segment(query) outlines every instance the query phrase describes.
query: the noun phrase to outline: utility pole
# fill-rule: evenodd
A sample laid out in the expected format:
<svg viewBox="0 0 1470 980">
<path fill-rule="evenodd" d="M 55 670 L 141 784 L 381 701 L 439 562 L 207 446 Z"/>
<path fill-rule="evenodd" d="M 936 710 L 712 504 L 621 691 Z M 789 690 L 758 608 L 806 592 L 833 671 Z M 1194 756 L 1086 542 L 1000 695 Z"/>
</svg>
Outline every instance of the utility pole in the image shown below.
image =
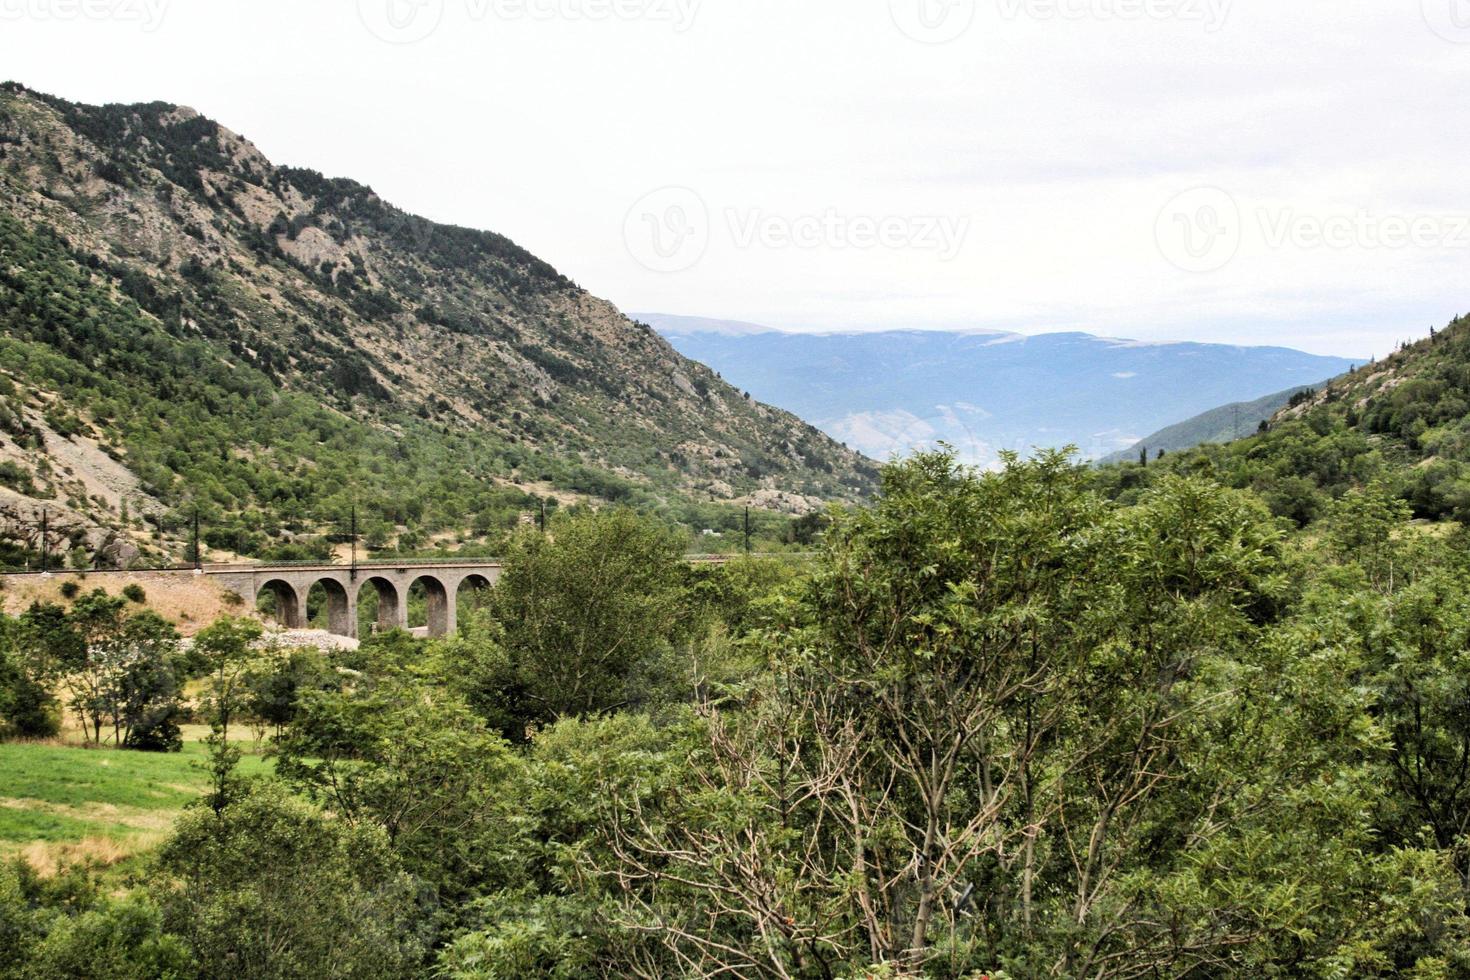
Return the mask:
<svg viewBox="0 0 1470 980">
<path fill-rule="evenodd" d="M 1240 408 L 1238 404 L 1233 407 L 1233 427 L 1234 439 L 1238 441 L 1241 437 L 1240 422 Z"/>
<path fill-rule="evenodd" d="M 41 519 L 41 573 L 44 575 L 49 572 L 49 540 L 48 517 L 48 510 L 43 507 Z"/>
<path fill-rule="evenodd" d="M 200 518 L 197 506 L 193 515 L 193 550 L 194 566 L 196 571 L 202 571 L 202 553 L 200 545 Z"/>
<path fill-rule="evenodd" d="M 744 507 L 744 550 L 748 556 L 751 552 L 751 533 L 750 510 L 749 506 Z"/>
<path fill-rule="evenodd" d="M 357 519 L 355 503 L 351 509 L 350 539 L 351 541 L 351 554 L 350 581 L 356 582 L 357 568 Z"/>
<path fill-rule="evenodd" d="M 539 512 L 538 525 L 543 536 L 546 532 L 546 525 L 547 521 L 546 514 L 546 503 L 544 497 L 539 504 Z"/>
</svg>

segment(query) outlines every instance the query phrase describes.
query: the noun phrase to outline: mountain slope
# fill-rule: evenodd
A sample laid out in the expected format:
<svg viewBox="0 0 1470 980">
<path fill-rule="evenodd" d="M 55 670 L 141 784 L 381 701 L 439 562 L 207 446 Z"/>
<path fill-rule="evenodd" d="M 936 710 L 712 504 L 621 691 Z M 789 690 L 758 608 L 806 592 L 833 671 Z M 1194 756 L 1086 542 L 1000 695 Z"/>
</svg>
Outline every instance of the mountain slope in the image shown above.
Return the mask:
<svg viewBox="0 0 1470 980">
<path fill-rule="evenodd" d="M 499 235 L 427 222 L 390 206 L 361 184 L 271 164 L 249 142 L 188 109 L 162 104 L 93 107 L 73 104 L 10 84 L 0 87 L 0 365 L 9 388 L 0 392 L 1 519 L 25 520 L 25 502 L 47 501 L 69 521 L 136 532 L 141 513 L 207 512 L 212 520 L 275 530 L 324 514 L 339 520 L 355 501 L 372 522 L 453 530 L 504 521 L 531 487 L 653 506 L 685 502 L 857 497 L 872 486 L 873 466 L 788 413 L 751 401 L 659 338 Z M 63 456 L 118 462 L 137 485 L 93 494 Z"/>
<path fill-rule="evenodd" d="M 1150 455 L 1187 450 L 1206 444 L 1229 442 L 1254 432 L 1296 398 L 1301 398 L 1315 391 L 1311 386 L 1298 386 L 1251 401 L 1234 403 L 1216 408 L 1153 433 L 1127 449 L 1099 460 L 1104 464 L 1122 462 L 1137 459 L 1141 450 L 1146 449 Z"/>
<path fill-rule="evenodd" d="M 1288 387 L 1312 384 L 1347 370 L 1353 362 L 1283 349 L 1200 344 L 1146 344 L 1073 333 L 1032 336 L 1004 333 L 956 333 L 914 331 L 844 334 L 751 333 L 748 325 L 639 313 L 686 355 L 706 363 L 755 397 L 793 411 L 875 459 L 944 440 L 973 462 L 991 464 L 1005 448 L 1026 453 L 1034 447 L 1076 445 L 1088 459 L 1100 458 L 1136 443 L 1144 434 L 1228 402 L 1261 397 Z"/>
<path fill-rule="evenodd" d="M 1144 470 L 1134 463 L 1099 470 L 1098 480 L 1123 499 L 1162 474 L 1179 471 L 1207 472 L 1229 485 L 1258 490 L 1276 513 L 1306 525 L 1326 513 L 1331 500 L 1352 489 L 1380 480 L 1406 500 L 1419 518 L 1470 521 L 1470 319 L 1460 318 L 1430 337 L 1328 383 L 1312 395 L 1282 409 L 1269 422 L 1265 432 L 1223 445 L 1209 445 L 1169 456 Z"/>
</svg>

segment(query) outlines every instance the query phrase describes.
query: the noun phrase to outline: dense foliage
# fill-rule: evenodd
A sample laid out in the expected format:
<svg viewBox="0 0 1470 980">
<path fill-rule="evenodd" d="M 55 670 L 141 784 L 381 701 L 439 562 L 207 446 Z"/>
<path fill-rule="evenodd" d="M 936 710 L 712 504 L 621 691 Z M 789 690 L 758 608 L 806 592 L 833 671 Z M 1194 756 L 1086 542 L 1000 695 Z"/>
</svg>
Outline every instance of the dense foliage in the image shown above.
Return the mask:
<svg viewBox="0 0 1470 980">
<path fill-rule="evenodd" d="M 43 882 L 19 865 L 0 877 L 9 976 L 58 976 L 56 964 L 96 961 L 118 976 L 827 977 L 1470 976 L 1470 663 L 1470 562 L 1458 527 L 1420 527 L 1387 481 L 1347 490 L 1305 534 L 1252 494 L 1195 476 L 1161 474 L 1128 505 L 1095 492 L 1095 474 L 1056 454 L 978 475 L 935 453 L 889 467 L 876 505 L 836 516 L 821 557 L 809 567 L 760 559 L 689 570 L 659 528 L 620 511 L 558 520 L 550 538 L 526 534 L 496 598 L 459 636 L 429 642 L 389 633 L 338 655 L 269 649 L 247 621 L 224 620 L 201 635 L 185 669 L 206 683 L 199 709 L 213 724 L 211 786 L 124 898 L 98 892 L 84 867 Z M 221 729 L 275 734 L 273 778 L 243 779 Z M 60 636 L 98 618 L 99 596 L 78 595 L 71 608 L 37 608 L 21 620 Z M 8 650 L 25 631 L 7 621 Z"/>
</svg>

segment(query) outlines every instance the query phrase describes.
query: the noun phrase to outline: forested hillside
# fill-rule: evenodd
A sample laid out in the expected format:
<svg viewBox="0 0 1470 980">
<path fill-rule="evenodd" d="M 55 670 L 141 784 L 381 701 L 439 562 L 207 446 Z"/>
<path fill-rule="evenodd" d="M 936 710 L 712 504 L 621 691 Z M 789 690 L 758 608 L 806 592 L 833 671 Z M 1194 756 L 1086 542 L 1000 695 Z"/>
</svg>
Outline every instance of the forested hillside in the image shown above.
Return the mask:
<svg viewBox="0 0 1470 980">
<path fill-rule="evenodd" d="M 1149 456 L 1191 449 L 1206 444 L 1227 443 L 1256 432 L 1262 422 L 1266 422 L 1295 399 L 1301 400 L 1316 392 L 1312 386 L 1299 386 L 1250 401 L 1227 404 L 1162 429 L 1144 438 L 1133 446 L 1104 458 L 1102 463 L 1114 463 L 1135 460 L 1146 450 Z"/>
<path fill-rule="evenodd" d="M 1298 395 L 1251 437 L 1221 445 L 1206 446 L 1151 462 L 1147 468 L 1129 465 L 1102 469 L 1100 478 L 1116 492 L 1126 496 L 1165 473 L 1204 473 L 1229 485 L 1257 491 L 1276 513 L 1302 525 L 1313 522 L 1328 512 L 1332 502 L 1350 490 L 1380 481 L 1422 518 L 1470 521 L 1470 319 L 1460 318 L 1422 340 L 1405 346 L 1386 359 L 1368 364 L 1309 393 Z"/>
<path fill-rule="evenodd" d="M 0 519 L 12 558 L 35 550 L 37 511 L 45 505 L 69 546 L 127 555 L 163 527 L 165 542 L 198 512 L 215 536 L 212 546 L 251 555 L 345 522 L 354 506 L 377 542 L 441 533 L 472 541 L 506 530 L 522 511 L 576 497 L 633 504 L 694 525 L 733 520 L 708 504 L 741 502 L 803 513 L 822 499 L 855 499 L 873 485 L 870 464 L 790 415 L 755 403 L 500 235 L 432 223 L 403 213 L 360 184 L 269 163 L 249 142 L 189 110 L 164 104 L 95 107 L 72 104 L 9 84 L 0 90 Z"/>
</svg>

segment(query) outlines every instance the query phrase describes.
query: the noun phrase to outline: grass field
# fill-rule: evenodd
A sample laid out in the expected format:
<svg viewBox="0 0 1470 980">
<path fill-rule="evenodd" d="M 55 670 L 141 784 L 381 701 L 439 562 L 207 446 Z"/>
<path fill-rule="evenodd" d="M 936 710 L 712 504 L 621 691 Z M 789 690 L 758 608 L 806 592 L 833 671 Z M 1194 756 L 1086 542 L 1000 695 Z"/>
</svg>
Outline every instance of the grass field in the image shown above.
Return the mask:
<svg viewBox="0 0 1470 980">
<path fill-rule="evenodd" d="M 205 757 L 202 726 L 185 729 L 185 748 L 181 753 L 161 754 L 86 748 L 66 743 L 0 743 L 0 855 L 21 853 L 43 870 L 65 860 L 89 857 L 113 864 L 161 841 L 184 806 L 201 795 L 208 780 L 200 766 Z M 240 770 L 246 774 L 261 773 L 270 764 L 257 755 L 244 755 Z"/>
</svg>

